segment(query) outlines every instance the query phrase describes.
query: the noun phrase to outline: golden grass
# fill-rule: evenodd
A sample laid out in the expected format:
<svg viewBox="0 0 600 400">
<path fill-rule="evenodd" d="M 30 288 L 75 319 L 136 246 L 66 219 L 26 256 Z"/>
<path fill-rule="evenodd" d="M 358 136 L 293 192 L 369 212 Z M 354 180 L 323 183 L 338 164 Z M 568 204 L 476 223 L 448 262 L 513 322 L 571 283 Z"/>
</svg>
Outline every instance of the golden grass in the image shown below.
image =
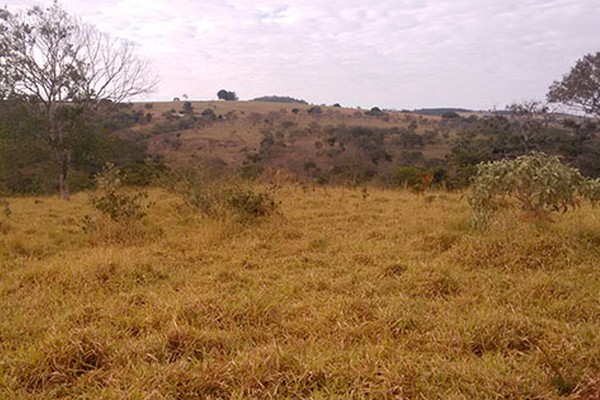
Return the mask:
<svg viewBox="0 0 600 400">
<path fill-rule="evenodd" d="M 459 195 L 440 192 L 417 195 L 407 192 L 369 189 L 368 196 L 355 189 L 285 187 L 278 192 L 282 213 L 245 226 L 202 218 L 185 208 L 180 199 L 157 189 L 150 192 L 154 204 L 141 232 L 129 230 L 130 240 L 114 240 L 114 227 L 106 227 L 108 236 L 86 234 L 80 229 L 84 215 L 92 213 L 85 194 L 75 195 L 70 203 L 51 198 L 10 199 L 12 214 L 0 231 L 0 399 L 92 398 L 96 399 L 293 398 L 393 398 L 450 399 L 594 397 L 600 372 L 600 223 L 598 211 L 586 208 L 556 218 L 555 223 L 539 227 L 506 217 L 484 234 L 469 230 L 467 206 Z"/>
</svg>

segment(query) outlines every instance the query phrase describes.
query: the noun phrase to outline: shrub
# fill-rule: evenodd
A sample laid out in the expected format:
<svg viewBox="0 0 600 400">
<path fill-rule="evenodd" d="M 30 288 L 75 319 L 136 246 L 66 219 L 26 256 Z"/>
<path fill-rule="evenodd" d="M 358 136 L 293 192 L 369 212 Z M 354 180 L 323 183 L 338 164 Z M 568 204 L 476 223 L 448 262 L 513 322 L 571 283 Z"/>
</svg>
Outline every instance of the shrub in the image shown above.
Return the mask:
<svg viewBox="0 0 600 400">
<path fill-rule="evenodd" d="M 123 189 L 123 181 L 125 177 L 121 170 L 111 163 L 107 163 L 103 171 L 95 176 L 98 191 L 91 196 L 91 202 L 94 207 L 104 215 L 108 216 L 112 221 L 119 222 L 129 222 L 142 219 L 146 215 L 145 210 L 148 206 L 142 204 L 143 200 L 147 198 L 147 192 L 128 192 Z"/>
<path fill-rule="evenodd" d="M 485 225 L 490 218 L 503 206 L 518 203 L 523 211 L 537 219 L 546 219 L 551 212 L 566 211 L 579 205 L 581 198 L 588 198 L 593 204 L 600 199 L 600 184 L 598 180 L 590 180 L 583 177 L 577 169 L 563 165 L 557 157 L 538 152 L 534 152 L 529 155 L 521 156 L 513 160 L 504 160 L 479 164 L 476 176 L 473 181 L 471 194 L 467 198 L 472 209 L 474 222 Z"/>
<path fill-rule="evenodd" d="M 265 192 L 258 192 L 250 188 L 244 188 L 235 186 L 225 191 L 225 201 L 227 202 L 227 206 L 236 213 L 244 220 L 250 219 L 267 215 L 271 213 L 276 208 L 276 204 L 271 195 Z"/>
<path fill-rule="evenodd" d="M 422 184 L 422 180 L 420 177 L 426 172 L 420 168 L 415 167 L 411 166 L 401 166 L 396 168 L 392 172 L 392 183 L 394 186 L 405 187 L 410 187 L 412 188 Z"/>
<path fill-rule="evenodd" d="M 271 214 L 277 210 L 277 204 L 269 191 L 260 191 L 251 184 L 241 182 L 233 176 L 228 178 L 223 176 L 223 171 L 219 172 L 206 168 L 200 168 L 187 170 L 172 180 L 176 182 L 172 188 L 181 195 L 188 205 L 200 211 L 203 215 L 214 218 L 223 218 L 232 217 L 241 222 L 246 222 L 253 219 Z"/>
</svg>

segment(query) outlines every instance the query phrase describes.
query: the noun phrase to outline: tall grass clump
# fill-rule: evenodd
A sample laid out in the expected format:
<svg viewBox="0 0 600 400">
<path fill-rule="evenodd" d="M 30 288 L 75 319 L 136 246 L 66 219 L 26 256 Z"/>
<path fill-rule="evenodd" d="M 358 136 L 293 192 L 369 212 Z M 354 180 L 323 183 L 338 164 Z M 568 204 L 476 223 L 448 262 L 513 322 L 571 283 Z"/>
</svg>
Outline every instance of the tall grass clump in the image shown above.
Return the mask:
<svg viewBox="0 0 600 400">
<path fill-rule="evenodd" d="M 518 206 L 529 217 L 535 220 L 548 220 L 551 212 L 565 212 L 580 205 L 581 201 L 586 199 L 595 204 L 600 198 L 600 181 L 587 179 L 576 169 L 563 165 L 558 157 L 539 152 L 535 152 L 528 155 L 521 156 L 513 160 L 503 160 L 480 164 L 472 185 L 468 201 L 471 207 L 473 221 L 476 226 L 484 228 L 498 212 L 509 207 Z"/>
</svg>

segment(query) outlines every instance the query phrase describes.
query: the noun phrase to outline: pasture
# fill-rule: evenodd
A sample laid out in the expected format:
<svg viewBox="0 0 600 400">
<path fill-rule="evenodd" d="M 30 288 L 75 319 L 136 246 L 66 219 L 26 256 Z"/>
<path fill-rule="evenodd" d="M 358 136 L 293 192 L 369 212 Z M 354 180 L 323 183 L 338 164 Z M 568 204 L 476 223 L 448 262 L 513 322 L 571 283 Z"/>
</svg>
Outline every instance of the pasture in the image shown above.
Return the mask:
<svg viewBox="0 0 600 400">
<path fill-rule="evenodd" d="M 81 229 L 85 215 L 94 215 L 86 193 L 76 194 L 69 203 L 50 197 L 9 198 L 11 215 L 0 219 L 0 398 L 7 399 L 91 398 L 96 399 L 241 399 L 245 398 L 388 399 L 598 398 L 600 366 L 600 213 L 586 206 L 543 223 L 525 222 L 517 212 L 496 221 L 486 233 L 469 227 L 469 209 L 461 194 L 432 191 L 418 195 L 408 191 L 289 185 L 278 188 L 279 213 L 243 224 L 230 219 L 201 217 L 173 194 L 157 189 L 150 190 L 151 207 L 141 227 L 99 225 L 92 234 Z"/>
</svg>

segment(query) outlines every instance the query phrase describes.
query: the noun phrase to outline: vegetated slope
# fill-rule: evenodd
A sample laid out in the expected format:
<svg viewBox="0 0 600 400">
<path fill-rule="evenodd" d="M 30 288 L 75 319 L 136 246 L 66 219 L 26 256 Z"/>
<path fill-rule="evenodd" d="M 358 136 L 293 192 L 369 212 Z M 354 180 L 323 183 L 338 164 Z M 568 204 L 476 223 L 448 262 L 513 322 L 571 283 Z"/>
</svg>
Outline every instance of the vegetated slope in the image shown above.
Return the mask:
<svg viewBox="0 0 600 400">
<path fill-rule="evenodd" d="M 152 115 L 152 121 L 140 130 L 147 133 L 150 151 L 163 156 L 168 163 L 179 164 L 196 157 L 219 159 L 235 168 L 254 163 L 259 164 L 261 168 L 284 169 L 299 177 L 314 179 L 318 177 L 335 178 L 345 169 L 351 170 L 363 179 L 378 172 L 384 172 L 399 164 L 411 164 L 423 166 L 439 165 L 449 150 L 447 139 L 441 136 L 439 118 L 427 118 L 408 114 L 384 112 L 371 115 L 366 111 L 328 107 L 251 101 L 247 102 L 190 102 L 193 113 L 183 114 L 183 103 L 156 103 L 146 111 Z"/>
<path fill-rule="evenodd" d="M 0 394 L 3 399 L 52 398 L 419 398 L 436 399 L 459 398 L 577 398 L 579 393 L 594 393 L 590 383 L 600 375 L 600 270 L 600 225 L 596 210 L 585 208 L 557 217 L 554 224 L 540 227 L 522 224 L 517 218 L 507 217 L 483 234 L 470 231 L 466 223 L 469 210 L 459 194 L 436 192 L 417 195 L 400 191 L 285 187 L 277 193 L 282 213 L 244 226 L 225 220 L 201 219 L 173 195 L 154 189 L 145 235 L 125 237 L 120 244 L 89 236 L 80 229 L 83 216 L 92 212 L 83 193 L 66 202 L 51 198 L 10 199 L 12 216 L 2 220 L 0 239 Z"/>
<path fill-rule="evenodd" d="M 283 103 L 230 101 L 226 102 L 184 102 L 148 104 L 146 110 L 138 103 L 135 108 L 149 114 L 149 122 L 132 130 L 137 137 L 148 142 L 150 152 L 162 156 L 169 165 L 180 166 L 192 161 L 212 162 L 242 170 L 245 175 L 256 175 L 263 171 L 285 170 L 298 180 L 337 183 L 360 183 L 371 181 L 383 184 L 406 185 L 406 166 L 415 167 L 411 174 L 434 173 L 436 182 L 459 188 L 468 183 L 477 163 L 518 156 L 533 151 L 543 151 L 561 156 L 588 176 L 600 177 L 600 129 L 594 121 L 551 115 L 488 115 L 445 113 L 440 117 L 381 110 L 377 108 L 362 110 Z"/>
</svg>

